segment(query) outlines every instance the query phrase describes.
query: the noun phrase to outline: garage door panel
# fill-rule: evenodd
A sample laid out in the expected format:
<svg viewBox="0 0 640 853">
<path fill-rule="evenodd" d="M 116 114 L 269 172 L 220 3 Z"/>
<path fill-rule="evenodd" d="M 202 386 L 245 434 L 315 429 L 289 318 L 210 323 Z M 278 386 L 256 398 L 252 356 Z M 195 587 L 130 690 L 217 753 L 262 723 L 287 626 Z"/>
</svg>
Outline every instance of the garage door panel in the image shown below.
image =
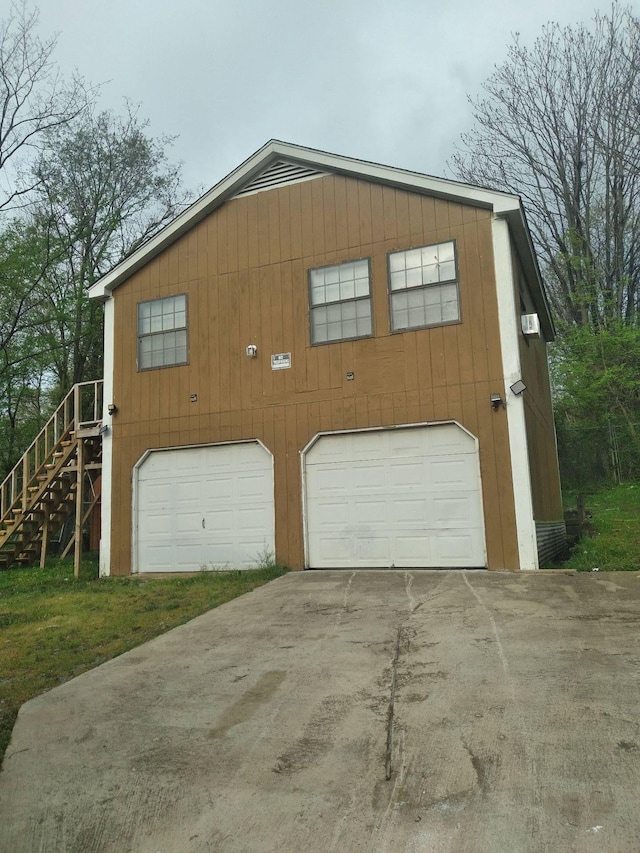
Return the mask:
<svg viewBox="0 0 640 853">
<path fill-rule="evenodd" d="M 264 479 L 258 474 L 242 475 L 237 478 L 236 484 L 238 497 L 243 498 L 264 497 Z"/>
<path fill-rule="evenodd" d="M 438 543 L 438 555 L 444 561 L 455 562 L 469 558 L 473 554 L 476 543 L 473 537 L 468 535 L 462 535 L 456 536 L 451 534 L 439 538 Z"/>
<path fill-rule="evenodd" d="M 203 495 L 207 501 L 212 501 L 221 502 L 232 499 L 233 495 L 233 480 L 225 470 L 224 475 L 215 476 L 213 475 L 207 475 L 203 483 Z"/>
<path fill-rule="evenodd" d="M 272 456 L 258 443 L 236 444 L 153 451 L 140 463 L 136 480 L 136 514 L 135 523 L 137 571 L 195 571 L 216 566 L 253 567 L 259 552 L 275 550 Z"/>
<path fill-rule="evenodd" d="M 397 564 L 406 567 L 420 567 L 425 559 L 429 561 L 431 557 L 431 545 L 430 541 L 422 536 L 407 536 L 405 537 L 396 537 L 395 542 L 395 549 Z"/>
<path fill-rule="evenodd" d="M 413 498 L 399 498 L 392 501 L 393 521 L 394 525 L 400 527 L 425 525 L 425 521 L 428 517 L 428 501 L 425 499 L 417 500 Z"/>
<path fill-rule="evenodd" d="M 473 520 L 473 514 L 470 509 L 470 501 L 468 497 L 463 496 L 461 497 L 451 497 L 435 498 L 432 502 L 434 521 L 453 525 L 460 521 L 466 524 Z"/>
<path fill-rule="evenodd" d="M 436 567 L 443 566 L 478 567 L 486 565 L 479 468 L 476 441 L 455 423 L 422 427 L 377 430 L 322 437 L 308 451 L 305 458 L 306 483 L 305 487 L 308 557 L 310 566 L 320 568 L 382 566 L 411 567 Z"/>
<path fill-rule="evenodd" d="M 196 514 L 191 511 L 186 512 L 177 512 L 175 516 L 175 532 L 180 535 L 184 534 L 199 533 L 199 531 L 202 527 L 202 515 L 200 512 Z"/>
<path fill-rule="evenodd" d="M 469 481 L 475 467 L 475 458 L 469 459 L 466 458 L 460 459 L 453 457 L 449 459 L 444 461 L 431 461 L 428 467 L 429 477 L 434 488 L 438 488 L 442 487 L 451 488 L 457 485 L 467 489 Z"/>
<path fill-rule="evenodd" d="M 387 502 L 384 500 L 364 500 L 360 499 L 355 501 L 351 507 L 351 514 L 350 521 L 357 525 L 367 525 L 374 526 L 381 525 L 386 526 L 387 518 Z M 344 523 L 345 515 L 339 521 L 340 525 Z"/>
<path fill-rule="evenodd" d="M 424 470 L 423 465 L 416 461 L 411 460 L 404 462 L 394 462 L 390 469 L 390 481 L 388 480 L 388 486 L 392 488 L 404 488 L 408 486 L 419 486 L 424 480 Z"/>
</svg>

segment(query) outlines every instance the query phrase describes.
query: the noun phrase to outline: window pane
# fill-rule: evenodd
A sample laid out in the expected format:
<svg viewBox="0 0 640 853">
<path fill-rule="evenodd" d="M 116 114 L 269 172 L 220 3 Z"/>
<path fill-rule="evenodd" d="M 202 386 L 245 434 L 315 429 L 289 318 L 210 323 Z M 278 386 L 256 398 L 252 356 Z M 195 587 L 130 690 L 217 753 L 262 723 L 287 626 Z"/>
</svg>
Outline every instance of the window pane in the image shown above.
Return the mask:
<svg viewBox="0 0 640 853">
<path fill-rule="evenodd" d="M 421 289 L 419 290 L 407 291 L 407 305 L 409 309 L 423 308 L 425 304 L 425 291 Z"/>
<path fill-rule="evenodd" d="M 424 265 L 423 270 L 423 284 L 437 283 L 439 280 L 439 272 L 438 268 L 437 261 L 434 260 L 433 262 Z"/>
<path fill-rule="evenodd" d="M 389 256 L 389 268 L 391 273 L 401 271 L 405 269 L 405 264 L 404 253 L 400 252 L 401 253 L 394 253 Z"/>
<path fill-rule="evenodd" d="M 357 329 L 357 335 L 361 336 L 372 335 L 371 304 L 369 300 L 363 300 L 356 303 Z"/>
<path fill-rule="evenodd" d="M 335 322 L 327 324 L 327 340 L 338 340 L 342 338 L 342 325 L 340 321 Z"/>
<path fill-rule="evenodd" d="M 421 267 L 422 263 L 422 253 L 420 249 L 416 249 L 414 250 L 410 250 L 404 253 L 405 257 L 406 269 L 417 268 Z"/>
<path fill-rule="evenodd" d="M 357 336 L 357 322 L 355 318 L 351 319 L 347 319 L 343 320 L 342 327 L 342 331 L 341 338 L 353 338 Z"/>
<path fill-rule="evenodd" d="M 340 286 L 340 297 L 342 300 L 349 299 L 353 299 L 355 296 L 355 282 L 352 278 L 350 280 L 342 282 Z"/>
<path fill-rule="evenodd" d="M 435 325 L 459 320 L 459 308 L 457 284 L 439 286 L 433 286 L 393 293 L 392 298 L 392 328 L 397 330 Z"/>
<path fill-rule="evenodd" d="M 394 330 L 403 329 L 407 329 L 409 324 L 408 319 L 409 317 L 406 292 L 400 292 L 392 295 L 391 303 L 392 313 L 392 326 Z"/>
<path fill-rule="evenodd" d="M 412 268 L 407 270 L 406 277 L 406 286 L 409 288 L 414 287 L 418 287 L 422 286 L 423 282 L 423 275 L 422 268 Z"/>
<path fill-rule="evenodd" d="M 360 260 L 354 263 L 354 274 L 355 278 L 364 278 L 368 279 L 369 275 L 369 264 L 368 260 Z"/>
<path fill-rule="evenodd" d="M 453 261 L 455 257 L 454 246 L 454 242 L 448 242 L 439 245 L 438 250 L 438 257 L 441 264 L 449 261 Z"/>
<path fill-rule="evenodd" d="M 371 334 L 371 310 L 368 298 L 370 294 L 369 265 L 368 260 L 357 260 L 309 271 L 310 291 L 310 319 L 312 343 L 319 343 Z M 361 317 L 359 313 L 361 303 L 366 303 L 365 316 Z"/>
<path fill-rule="evenodd" d="M 403 269 L 402 271 L 392 272 L 391 275 L 391 290 L 398 290 L 402 289 L 406 287 L 406 273 Z"/>
<path fill-rule="evenodd" d="M 355 280 L 355 297 L 369 296 L 369 279 L 367 273 L 366 277 L 360 277 Z"/>
<path fill-rule="evenodd" d="M 328 302 L 338 301 L 340 298 L 340 283 L 338 282 L 336 283 L 328 284 L 326 287 L 326 292 L 325 301 Z"/>
<path fill-rule="evenodd" d="M 343 320 L 348 320 L 355 319 L 356 315 L 356 302 L 350 302 L 344 304 L 340 306 L 341 310 L 341 316 Z"/>
<path fill-rule="evenodd" d="M 342 310 L 339 304 L 329 305 L 326 310 L 327 314 L 327 320 L 329 323 L 334 322 L 340 322 L 342 315 Z"/>
<path fill-rule="evenodd" d="M 324 274 L 324 270 L 312 270 L 310 276 L 311 305 L 325 302 Z"/>
<path fill-rule="evenodd" d="M 350 281 L 354 280 L 354 274 L 355 264 L 351 262 L 340 265 L 337 269 L 339 273 L 339 279 L 341 282 Z"/>
<path fill-rule="evenodd" d="M 326 324 L 318 324 L 318 325 L 314 327 L 312 335 L 312 342 L 315 343 L 326 342 L 327 338 L 327 331 Z"/>
<path fill-rule="evenodd" d="M 187 362 L 187 299 L 185 294 L 145 302 L 138 305 L 138 330 L 139 336 L 138 349 L 139 369 L 183 363 Z"/>
<path fill-rule="evenodd" d="M 426 312 L 426 320 L 427 324 L 432 325 L 442 324 L 442 313 L 441 304 L 439 303 L 427 307 Z"/>
<path fill-rule="evenodd" d="M 448 242 L 390 254 L 389 259 L 389 288 L 391 296 L 392 329 L 397 330 L 458 321 L 460 317 L 454 240 Z M 438 282 L 452 282 L 440 286 Z"/>
<path fill-rule="evenodd" d="M 452 260 L 440 264 L 440 280 L 443 281 L 451 280 L 455 279 L 455 262 Z"/>
<path fill-rule="evenodd" d="M 460 319 L 459 301 L 458 294 L 458 289 L 456 284 L 446 285 L 441 287 L 442 305 L 442 310 L 443 322 L 452 322 Z"/>
</svg>

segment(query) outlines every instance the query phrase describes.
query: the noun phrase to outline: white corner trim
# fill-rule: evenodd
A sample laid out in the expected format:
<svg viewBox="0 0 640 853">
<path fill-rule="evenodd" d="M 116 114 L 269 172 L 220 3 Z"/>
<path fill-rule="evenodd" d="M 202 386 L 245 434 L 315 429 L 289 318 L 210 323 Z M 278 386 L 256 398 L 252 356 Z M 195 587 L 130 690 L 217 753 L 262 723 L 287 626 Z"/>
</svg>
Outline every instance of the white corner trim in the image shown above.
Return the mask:
<svg viewBox="0 0 640 853">
<path fill-rule="evenodd" d="M 101 534 L 99 558 L 99 573 L 101 577 L 111 576 L 111 548 L 112 498 L 113 489 L 112 478 L 113 451 L 112 418 L 108 411 L 109 404 L 114 403 L 114 300 L 111 296 L 104 304 L 104 357 L 103 402 L 102 423 L 109 428 L 102 436 L 101 503 Z"/>
<path fill-rule="evenodd" d="M 494 216 L 492 226 L 493 242 L 504 386 L 504 393 L 509 439 L 520 570 L 533 570 L 539 568 L 535 522 L 533 515 L 533 508 L 523 395 L 517 396 L 510 391 L 510 386 L 521 377 L 521 367 L 519 351 L 519 330 L 518 325 L 519 311 L 516 304 L 509 225 L 504 218 Z"/>
</svg>

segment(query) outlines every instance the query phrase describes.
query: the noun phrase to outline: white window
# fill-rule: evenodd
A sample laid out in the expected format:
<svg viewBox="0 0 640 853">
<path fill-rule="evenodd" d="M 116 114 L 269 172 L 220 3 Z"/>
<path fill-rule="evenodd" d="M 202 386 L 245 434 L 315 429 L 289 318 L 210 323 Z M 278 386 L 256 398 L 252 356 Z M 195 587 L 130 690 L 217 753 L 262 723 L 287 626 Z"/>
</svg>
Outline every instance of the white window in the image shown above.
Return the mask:
<svg viewBox="0 0 640 853">
<path fill-rule="evenodd" d="M 370 336 L 372 332 L 372 313 L 371 306 L 369 261 L 367 259 L 347 262 L 310 271 L 309 278 L 311 336 L 312 344 Z"/>
<path fill-rule="evenodd" d="M 396 331 L 459 322 L 460 315 L 457 269 L 454 241 L 389 254 L 389 278 L 391 321 L 392 330 Z"/>
<path fill-rule="evenodd" d="M 138 366 L 139 370 L 187 363 L 187 300 L 185 294 L 138 303 Z"/>
</svg>

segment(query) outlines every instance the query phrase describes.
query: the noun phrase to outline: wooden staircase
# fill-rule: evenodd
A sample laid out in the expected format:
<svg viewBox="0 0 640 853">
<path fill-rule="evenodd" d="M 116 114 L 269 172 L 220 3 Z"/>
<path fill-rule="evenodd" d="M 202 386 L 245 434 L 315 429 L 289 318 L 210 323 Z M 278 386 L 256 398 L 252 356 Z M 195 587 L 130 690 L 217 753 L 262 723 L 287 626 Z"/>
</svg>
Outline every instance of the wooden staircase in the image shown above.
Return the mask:
<svg viewBox="0 0 640 853">
<path fill-rule="evenodd" d="M 82 528 L 99 499 L 95 484 L 100 475 L 102 443 L 101 430 L 102 398 L 102 381 L 78 383 L 74 386 L 0 487 L 0 570 L 16 565 L 29 566 L 39 561 L 44 566 L 48 543 L 70 517 L 75 519 L 74 532 L 62 555 L 64 557 L 74 544 L 77 576 L 82 546 Z"/>
</svg>

